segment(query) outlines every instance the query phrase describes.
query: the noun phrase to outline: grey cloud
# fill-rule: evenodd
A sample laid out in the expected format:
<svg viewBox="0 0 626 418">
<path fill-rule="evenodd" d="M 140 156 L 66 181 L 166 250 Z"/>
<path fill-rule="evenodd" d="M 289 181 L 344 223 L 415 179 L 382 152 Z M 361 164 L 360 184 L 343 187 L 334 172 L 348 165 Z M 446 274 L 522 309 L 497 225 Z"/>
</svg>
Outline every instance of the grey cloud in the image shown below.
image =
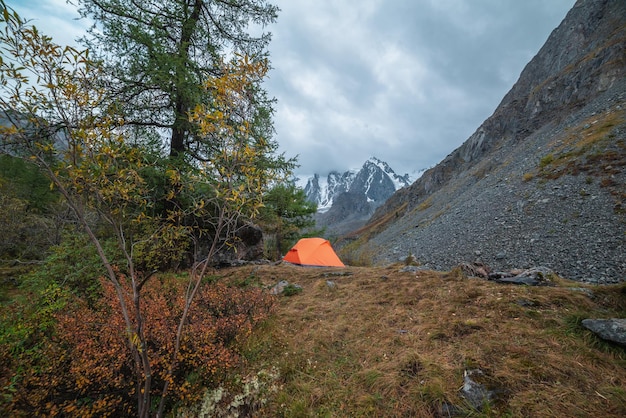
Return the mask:
<svg viewBox="0 0 626 418">
<path fill-rule="evenodd" d="M 300 173 L 325 172 L 359 167 L 369 156 L 377 156 L 402 173 L 434 165 L 462 143 L 494 110 L 504 95 L 512 86 L 526 63 L 531 59 L 574 4 L 574 0 L 271 0 L 282 8 L 277 23 L 265 28 L 273 33 L 270 54 L 273 68 L 265 85 L 269 94 L 277 98 L 275 119 L 276 139 L 287 156 L 299 155 Z M 36 25 L 62 43 L 69 43 L 85 31 L 88 22 L 71 20 L 77 16 L 74 8 L 63 0 L 9 0 L 25 16 L 33 18 Z"/>
<path fill-rule="evenodd" d="M 277 3 L 283 10 L 276 25 L 269 28 L 274 34 L 271 50 L 273 69 L 267 88 L 279 101 L 276 120 L 277 140 L 288 155 L 298 154 L 302 173 L 325 172 L 357 167 L 372 154 L 388 162 L 400 172 L 409 172 L 435 164 L 463 142 L 493 111 L 528 62 L 573 5 L 573 0 L 532 1 L 502 0 L 426 0 L 347 2 L 282 0 Z"/>
</svg>

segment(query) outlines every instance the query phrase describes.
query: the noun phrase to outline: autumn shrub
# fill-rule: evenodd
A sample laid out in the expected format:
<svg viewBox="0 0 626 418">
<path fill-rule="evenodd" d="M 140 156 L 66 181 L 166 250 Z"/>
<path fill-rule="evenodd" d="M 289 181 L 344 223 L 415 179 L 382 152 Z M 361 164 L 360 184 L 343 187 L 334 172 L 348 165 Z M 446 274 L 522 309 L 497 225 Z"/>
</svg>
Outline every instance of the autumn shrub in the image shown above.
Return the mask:
<svg viewBox="0 0 626 418">
<path fill-rule="evenodd" d="M 374 258 L 375 252 L 370 246 L 363 244 L 363 240 L 359 239 L 349 243 L 339 248 L 337 252 L 340 258 L 346 265 L 355 266 L 372 266 L 374 263 Z"/>
<path fill-rule="evenodd" d="M 43 341 L 44 345 L 39 351 L 50 359 L 44 365 L 26 357 L 20 365 L 13 362 L 9 370 L 3 370 L 3 375 L 13 376 L 3 380 L 2 384 L 10 383 L 10 391 L 3 391 L 3 409 L 10 415 L 40 415 L 88 417 L 103 416 L 136 416 L 136 380 L 139 372 L 128 345 L 129 340 L 113 286 L 102 279 L 103 296 L 92 306 L 77 296 L 54 316 L 56 323 L 54 336 Z M 273 298 L 259 289 L 231 287 L 220 283 L 207 284 L 201 291 L 189 315 L 174 373 L 168 378 L 168 367 L 172 356 L 177 325 L 182 312 L 186 280 L 170 278 L 152 278 L 145 286 L 141 308 L 144 313 L 148 353 L 152 370 L 152 389 L 157 400 L 166 379 L 170 379 L 170 395 L 168 399 L 168 409 L 176 405 L 189 405 L 200 401 L 206 390 L 219 386 L 227 371 L 242 362 L 237 349 L 251 332 L 255 324 L 265 319 L 273 310 Z M 2 355 L 12 356 L 7 344 L 1 345 Z M 126 292 L 127 303 L 132 304 L 132 293 Z"/>
</svg>

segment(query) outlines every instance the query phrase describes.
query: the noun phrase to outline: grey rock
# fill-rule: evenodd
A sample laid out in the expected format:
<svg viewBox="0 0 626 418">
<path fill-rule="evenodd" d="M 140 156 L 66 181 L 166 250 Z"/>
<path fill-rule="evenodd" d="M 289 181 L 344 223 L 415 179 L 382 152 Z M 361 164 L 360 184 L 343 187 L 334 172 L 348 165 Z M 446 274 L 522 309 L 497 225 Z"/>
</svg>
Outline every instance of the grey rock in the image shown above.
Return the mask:
<svg viewBox="0 0 626 418">
<path fill-rule="evenodd" d="M 553 284 L 551 278 L 555 276 L 555 273 L 550 269 L 543 267 L 537 267 L 528 269 L 512 277 L 503 277 L 495 279 L 496 282 L 506 284 L 513 284 L 533 286 L 550 286 Z"/>
<path fill-rule="evenodd" d="M 588 297 L 591 299 L 595 299 L 595 295 L 593 291 L 591 289 L 578 287 L 573 287 L 569 289 L 576 292 L 584 293 L 584 294 Z"/>
<path fill-rule="evenodd" d="M 582 325 L 603 339 L 626 347 L 626 319 L 616 318 L 610 319 L 586 319 L 582 321 Z"/>
<path fill-rule="evenodd" d="M 516 299 L 516 304 L 523 307 L 535 307 L 537 304 L 534 302 L 527 299 L 518 299 L 517 301 Z"/>
<path fill-rule="evenodd" d="M 484 374 L 480 369 L 464 370 L 464 378 L 463 387 L 461 391 L 462 395 L 473 408 L 480 411 L 484 405 L 493 399 L 495 392 L 487 389 L 485 385 L 477 382 L 476 379 Z"/>
<path fill-rule="evenodd" d="M 223 246 L 221 250 L 216 253 L 211 261 L 212 264 L 226 266 L 238 266 L 243 265 L 250 261 L 258 260 L 262 258 L 264 250 L 263 241 L 263 230 L 259 227 L 251 223 L 246 223 L 238 227 L 236 235 L 237 239 L 234 246 Z M 202 242 L 199 248 L 199 254 L 206 254 L 210 246 L 210 242 Z"/>
<path fill-rule="evenodd" d="M 556 273 L 552 269 L 545 267 L 541 266 L 539 267 L 534 267 L 523 271 L 517 274 L 515 277 L 531 277 L 541 283 L 551 283 L 553 278 L 557 277 Z"/>
<path fill-rule="evenodd" d="M 270 291 L 270 294 L 275 295 L 283 294 L 282 293 L 285 287 L 289 286 L 289 282 L 284 280 L 280 280 Z"/>
</svg>

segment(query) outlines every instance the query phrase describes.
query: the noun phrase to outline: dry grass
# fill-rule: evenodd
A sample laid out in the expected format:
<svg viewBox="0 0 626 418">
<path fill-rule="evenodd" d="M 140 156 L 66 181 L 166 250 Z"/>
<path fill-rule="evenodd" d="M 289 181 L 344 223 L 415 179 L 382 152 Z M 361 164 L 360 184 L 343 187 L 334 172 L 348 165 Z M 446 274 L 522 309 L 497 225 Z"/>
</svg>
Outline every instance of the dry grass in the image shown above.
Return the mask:
<svg viewBox="0 0 626 418">
<path fill-rule="evenodd" d="M 520 287 L 467 278 L 458 270 L 448 273 L 428 272 L 400 273 L 400 265 L 379 268 L 311 269 L 281 265 L 225 270 L 225 276 L 253 277 L 268 286 L 282 279 L 301 285 L 304 290 L 300 295 L 280 298 L 278 313 L 251 341 L 247 354 L 253 369 L 275 366 L 280 370 L 280 389 L 257 415 L 262 417 L 357 416 L 413 417 L 448 416 L 441 405 L 456 404 L 459 416 L 626 416 L 626 352 L 603 342 L 579 326 L 584 317 L 623 317 L 626 313 L 626 286 L 593 287 L 594 299 L 574 288 L 582 285 L 561 280 L 556 287 Z M 478 368 L 484 372 L 481 382 L 499 395 L 480 413 L 473 411 L 460 396 L 464 370 Z M 326 285 L 327 280 L 333 280 L 338 286 L 333 290 Z"/>
</svg>

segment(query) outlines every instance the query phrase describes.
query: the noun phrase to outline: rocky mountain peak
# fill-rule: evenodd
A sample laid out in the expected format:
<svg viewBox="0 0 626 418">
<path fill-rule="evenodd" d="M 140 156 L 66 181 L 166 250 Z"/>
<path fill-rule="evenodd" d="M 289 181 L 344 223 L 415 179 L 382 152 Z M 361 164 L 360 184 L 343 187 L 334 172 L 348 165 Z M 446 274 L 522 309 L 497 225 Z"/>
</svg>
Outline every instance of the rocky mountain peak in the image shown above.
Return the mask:
<svg viewBox="0 0 626 418">
<path fill-rule="evenodd" d="M 397 190 L 410 184 L 411 180 L 408 174 L 402 176 L 395 173 L 389 164 L 375 157 L 371 157 L 358 169 L 351 169 L 344 172 L 332 171 L 325 177 L 315 174 L 304 181 L 300 179 L 300 184 L 303 188 L 308 199 L 318 205 L 318 212 L 324 213 L 331 209 L 337 197 L 345 192 L 364 196 L 366 201 L 380 205 Z"/>
<path fill-rule="evenodd" d="M 358 169 L 351 169 L 344 172 L 332 171 L 325 177 L 316 174 L 306 179 L 300 179 L 299 184 L 304 190 L 308 199 L 318 205 L 318 212 L 316 216 L 317 228 L 325 227 L 328 235 L 337 235 L 361 226 L 373 214 L 374 210 L 386 201 L 393 193 L 402 188 L 409 186 L 412 180 L 409 174 L 399 175 L 393 170 L 389 164 L 375 157 L 371 157 Z"/>
</svg>

